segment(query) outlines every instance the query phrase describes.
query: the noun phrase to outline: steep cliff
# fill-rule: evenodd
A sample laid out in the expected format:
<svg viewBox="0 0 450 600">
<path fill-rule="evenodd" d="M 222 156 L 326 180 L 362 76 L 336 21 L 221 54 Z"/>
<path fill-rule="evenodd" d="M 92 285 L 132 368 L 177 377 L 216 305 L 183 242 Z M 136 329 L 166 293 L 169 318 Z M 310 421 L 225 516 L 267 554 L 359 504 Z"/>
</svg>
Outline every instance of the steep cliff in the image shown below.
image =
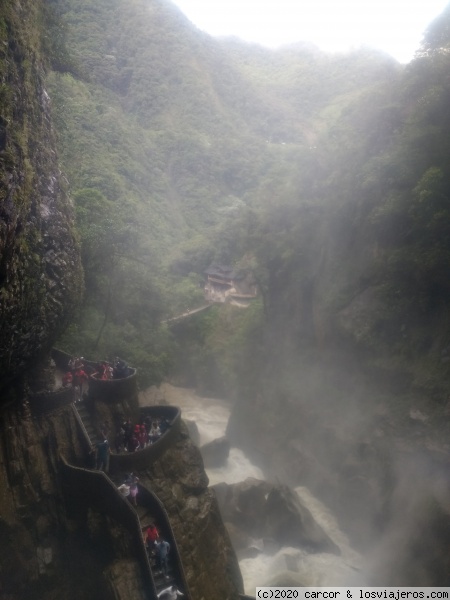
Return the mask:
<svg viewBox="0 0 450 600">
<path fill-rule="evenodd" d="M 0 174 L 0 385 L 4 386 L 23 373 L 27 366 L 43 357 L 66 324 L 81 299 L 82 277 L 79 252 L 73 227 L 72 207 L 64 189 L 64 182 L 58 167 L 50 115 L 50 99 L 43 85 L 43 78 L 47 58 L 44 45 L 46 38 L 44 7 L 42 2 L 6 0 L 2 5 L 0 20 Z"/>
<path fill-rule="evenodd" d="M 82 597 L 107 599 L 146 599 L 152 597 L 133 534 L 122 517 L 125 510 L 133 512 L 131 507 L 120 508 L 121 499 L 113 485 L 97 471 L 86 471 L 89 479 L 81 478 L 74 488 L 68 484 L 64 461 L 80 470 L 90 465 L 88 452 L 77 420 L 70 404 L 42 413 L 42 398 L 35 395 L 22 411 L 13 406 L 2 413 L 0 478 L 2 493 L 0 499 L 0 525 L 3 543 L 0 552 L 0 594 L 4 599 L 41 598 L 68 600 Z M 140 483 L 157 494 L 167 512 L 175 537 L 192 599 L 210 598 L 220 600 L 238 598 L 242 583 L 239 567 L 227 533 L 221 519 L 214 492 L 210 490 L 199 451 L 192 443 L 183 425 L 168 448 L 154 460 L 134 471 L 140 478 Z M 99 409 L 99 415 L 111 424 L 115 416 L 105 402 Z M 114 410 L 129 411 L 128 402 L 112 404 Z M 113 474 L 119 483 L 125 472 Z M 113 517 L 119 503 L 119 517 Z"/>
</svg>

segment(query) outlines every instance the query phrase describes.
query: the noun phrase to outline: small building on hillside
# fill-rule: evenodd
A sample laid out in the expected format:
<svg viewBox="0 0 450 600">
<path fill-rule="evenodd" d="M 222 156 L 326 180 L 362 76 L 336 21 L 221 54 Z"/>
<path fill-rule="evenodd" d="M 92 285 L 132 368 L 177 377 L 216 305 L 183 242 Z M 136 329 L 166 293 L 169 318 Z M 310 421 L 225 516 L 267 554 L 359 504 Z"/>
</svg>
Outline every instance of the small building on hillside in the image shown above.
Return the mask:
<svg viewBox="0 0 450 600">
<path fill-rule="evenodd" d="M 204 289 L 205 299 L 209 302 L 228 303 L 242 307 L 247 307 L 250 301 L 257 296 L 257 286 L 250 275 L 244 275 L 234 271 L 232 267 L 213 264 L 205 271 L 206 281 Z"/>
</svg>

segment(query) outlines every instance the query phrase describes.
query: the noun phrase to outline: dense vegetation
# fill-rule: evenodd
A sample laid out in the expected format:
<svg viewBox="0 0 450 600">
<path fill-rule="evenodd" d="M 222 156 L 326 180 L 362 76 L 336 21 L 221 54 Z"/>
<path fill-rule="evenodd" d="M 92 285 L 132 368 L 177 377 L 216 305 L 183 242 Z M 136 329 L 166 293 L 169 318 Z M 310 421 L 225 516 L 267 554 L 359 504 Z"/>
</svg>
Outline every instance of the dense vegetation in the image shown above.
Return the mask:
<svg viewBox="0 0 450 600">
<path fill-rule="evenodd" d="M 266 319 L 278 320 L 283 312 L 302 341 L 335 336 L 359 347 L 370 363 L 395 358 L 404 369 L 419 357 L 447 369 L 435 358 L 448 344 L 446 327 L 440 327 L 437 345 L 433 320 L 444 323 L 449 292 L 448 273 L 450 250 L 448 226 L 449 153 L 448 10 L 431 26 L 415 61 L 403 68 L 388 57 L 364 49 L 348 55 L 328 56 L 309 46 L 293 46 L 275 52 L 234 40 L 217 41 L 194 29 L 174 6 L 162 0 L 83 0 L 75 5 L 69 0 L 49 0 L 49 35 L 52 40 L 53 69 L 48 78 L 63 170 L 67 176 L 76 208 L 86 279 L 86 296 L 78 318 L 60 343 L 89 355 L 121 354 L 139 366 L 147 382 L 161 380 L 180 351 L 162 319 L 202 302 L 202 273 L 213 259 L 253 271 L 261 290 L 260 333 Z M 220 387 L 234 378 L 236 339 L 223 344 L 219 312 L 201 326 L 200 338 L 217 350 L 216 370 L 222 373 Z M 255 351 L 243 328 L 240 343 L 253 356 Z M 364 310 L 354 315 L 362 294 Z M 255 319 L 249 319 L 249 329 L 255 337 Z M 204 347 L 193 360 L 201 363 Z"/>
<path fill-rule="evenodd" d="M 172 380 L 235 399 L 229 430 L 230 437 L 288 481 L 306 486 L 331 505 L 358 546 L 370 548 L 384 537 L 386 545 L 380 581 L 403 585 L 448 583 L 448 497 L 441 495 L 440 469 L 448 473 L 448 401 L 450 389 L 449 271 L 450 7 L 430 27 L 414 61 L 406 67 L 368 49 L 331 57 L 302 44 L 274 52 L 234 40 L 214 40 L 193 28 L 167 0 L 48 0 L 48 47 L 53 67 L 47 80 L 58 137 L 60 159 L 74 201 L 87 287 L 80 313 L 59 344 L 93 358 L 120 354 L 139 369 L 143 384 L 157 382 L 170 373 Z M 220 305 L 174 325 L 163 322 L 179 312 L 202 303 L 203 271 L 214 260 L 253 274 L 261 294 L 246 311 Z"/>
</svg>

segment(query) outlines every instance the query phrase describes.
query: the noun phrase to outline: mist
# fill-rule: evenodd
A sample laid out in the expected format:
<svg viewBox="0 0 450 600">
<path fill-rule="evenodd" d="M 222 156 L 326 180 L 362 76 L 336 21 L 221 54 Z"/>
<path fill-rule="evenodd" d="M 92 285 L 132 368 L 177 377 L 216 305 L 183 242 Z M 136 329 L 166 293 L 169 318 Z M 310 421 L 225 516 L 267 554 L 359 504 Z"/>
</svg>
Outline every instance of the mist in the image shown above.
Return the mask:
<svg viewBox="0 0 450 600">
<path fill-rule="evenodd" d="M 448 10 L 429 29 L 407 69 L 385 54 L 366 48 L 333 57 L 311 47 L 299 46 L 273 51 L 233 40 L 217 40 L 200 33 L 169 4 L 138 2 L 133 9 L 119 1 L 113 12 L 107 3 L 97 3 L 95 12 L 89 2 L 77 16 L 65 3 L 56 3 L 68 32 L 66 52 L 47 76 L 60 157 L 72 190 L 86 286 L 82 307 L 58 342 L 68 351 L 99 358 L 120 354 L 137 368 L 142 389 L 166 381 L 227 402 L 231 414 L 225 431 L 233 449 L 229 459 L 238 477 L 246 460 L 269 481 L 307 490 L 331 514 L 362 560 L 357 572 L 372 585 L 448 585 L 448 442 L 450 253 L 449 89 Z M 173 324 L 174 317 L 204 305 L 205 272 L 212 263 L 234 268 L 239 277 L 252 277 L 258 293 L 244 310 L 219 301 L 203 312 Z"/>
</svg>

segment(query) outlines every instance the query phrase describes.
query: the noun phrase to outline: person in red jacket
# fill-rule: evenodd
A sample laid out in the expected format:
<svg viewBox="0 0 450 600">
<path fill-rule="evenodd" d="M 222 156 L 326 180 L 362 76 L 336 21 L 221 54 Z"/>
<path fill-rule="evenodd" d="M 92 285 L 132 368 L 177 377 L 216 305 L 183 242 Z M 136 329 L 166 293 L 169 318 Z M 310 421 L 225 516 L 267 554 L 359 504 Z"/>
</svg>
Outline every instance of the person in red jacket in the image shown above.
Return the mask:
<svg viewBox="0 0 450 600">
<path fill-rule="evenodd" d="M 84 368 L 80 368 L 75 371 L 73 378 L 73 386 L 76 390 L 78 396 L 78 400 L 81 400 L 83 396 L 83 382 L 88 382 L 88 376 L 83 369 Z"/>
<path fill-rule="evenodd" d="M 63 376 L 62 379 L 62 383 L 63 387 L 67 387 L 71 385 L 73 380 L 73 376 L 71 371 L 67 371 Z"/>
<path fill-rule="evenodd" d="M 145 532 L 144 536 L 144 540 L 147 546 L 149 553 L 155 553 L 155 543 L 159 538 L 159 532 L 157 528 L 154 524 L 150 524 Z"/>
</svg>

